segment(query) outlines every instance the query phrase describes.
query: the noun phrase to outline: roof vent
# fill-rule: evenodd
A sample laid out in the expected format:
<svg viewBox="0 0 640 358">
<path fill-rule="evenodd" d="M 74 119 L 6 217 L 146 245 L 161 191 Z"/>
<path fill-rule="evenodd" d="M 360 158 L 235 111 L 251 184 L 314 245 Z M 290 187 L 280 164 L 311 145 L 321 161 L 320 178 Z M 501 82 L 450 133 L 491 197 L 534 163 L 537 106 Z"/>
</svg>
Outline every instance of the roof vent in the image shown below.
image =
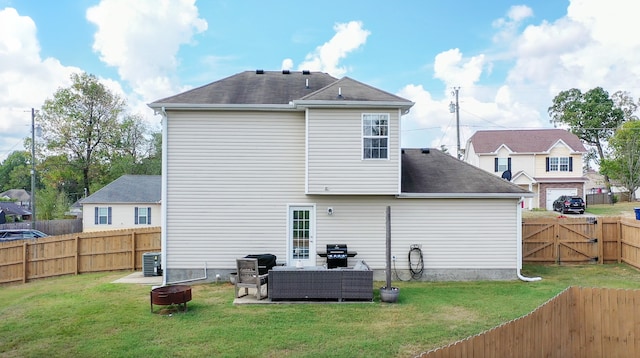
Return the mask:
<svg viewBox="0 0 640 358">
<path fill-rule="evenodd" d="M 309 86 L 309 79 L 307 79 L 309 78 L 305 79 L 305 86 L 308 90 Z"/>
<path fill-rule="evenodd" d="M 264 70 L 262 69 L 257 69 L 256 72 L 256 74 L 264 74 Z"/>
<path fill-rule="evenodd" d="M 282 74 L 288 74 L 286 75 L 290 74 L 290 70 L 283 69 L 282 72 Z"/>
<path fill-rule="evenodd" d="M 430 153 L 430 149 L 428 148 L 425 148 L 421 149 L 421 152 L 424 154 L 428 154 Z"/>
<path fill-rule="evenodd" d="M 302 73 L 304 75 L 309 75 L 311 74 L 309 70 L 303 70 Z"/>
<path fill-rule="evenodd" d="M 343 98 L 341 88 L 340 86 L 338 89 L 338 94 L 337 98 L 341 99 Z"/>
</svg>

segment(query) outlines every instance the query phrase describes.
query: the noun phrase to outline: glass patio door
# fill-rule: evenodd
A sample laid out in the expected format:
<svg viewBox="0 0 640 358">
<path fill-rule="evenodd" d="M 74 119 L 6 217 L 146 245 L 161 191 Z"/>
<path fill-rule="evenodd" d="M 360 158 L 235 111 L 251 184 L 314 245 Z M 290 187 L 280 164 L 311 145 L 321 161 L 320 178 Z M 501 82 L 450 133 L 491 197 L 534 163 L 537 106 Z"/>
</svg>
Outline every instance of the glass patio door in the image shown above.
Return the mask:
<svg viewBox="0 0 640 358">
<path fill-rule="evenodd" d="M 287 264 L 293 266 L 301 264 L 304 266 L 316 266 L 315 231 L 315 210 L 313 205 L 309 206 L 290 206 L 288 223 L 289 227 L 288 232 L 288 251 Z"/>
</svg>

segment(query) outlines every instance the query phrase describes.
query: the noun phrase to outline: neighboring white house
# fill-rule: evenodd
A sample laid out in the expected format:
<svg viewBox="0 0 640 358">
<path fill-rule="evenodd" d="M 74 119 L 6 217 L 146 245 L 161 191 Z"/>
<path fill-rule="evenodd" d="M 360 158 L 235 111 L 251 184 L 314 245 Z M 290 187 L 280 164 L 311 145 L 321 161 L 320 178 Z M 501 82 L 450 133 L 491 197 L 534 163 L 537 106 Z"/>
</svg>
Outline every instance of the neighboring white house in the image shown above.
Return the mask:
<svg viewBox="0 0 640 358">
<path fill-rule="evenodd" d="M 161 226 L 161 176 L 145 175 L 124 175 L 117 179 L 81 201 L 83 213 L 83 232 L 110 230 L 141 227 Z"/>
<path fill-rule="evenodd" d="M 350 265 L 360 258 L 374 269 L 374 278 L 383 279 L 385 269 L 386 207 L 391 206 L 391 250 L 399 276 L 409 278 L 409 253 L 412 246 L 422 250 L 424 268 L 421 272 L 423 280 L 516 279 L 520 265 L 521 214 L 520 199 L 533 195 L 528 191 L 436 150 L 400 149 L 401 118 L 413 106 L 412 102 L 346 77 L 337 79 L 320 72 L 258 71 L 243 72 L 198 88 L 151 103 L 150 107 L 163 116 L 162 253 L 165 283 L 228 274 L 235 270 L 235 259 L 250 254 L 274 253 L 282 264 L 324 265 L 325 259 L 316 254 L 331 244 L 345 244 L 358 255 L 348 260 Z"/>
<path fill-rule="evenodd" d="M 526 201 L 525 207 L 529 209 L 538 208 L 545 208 L 552 211 L 553 201 L 562 195 L 575 195 L 585 197 L 585 184 L 588 180 L 583 174 L 583 155 L 587 153 L 585 147 L 577 136 L 563 129 L 537 129 L 533 130 L 489 130 L 477 131 L 467 142 L 464 159 L 467 162 L 501 178 L 506 171 L 512 182 L 534 193 L 534 197 Z"/>
</svg>

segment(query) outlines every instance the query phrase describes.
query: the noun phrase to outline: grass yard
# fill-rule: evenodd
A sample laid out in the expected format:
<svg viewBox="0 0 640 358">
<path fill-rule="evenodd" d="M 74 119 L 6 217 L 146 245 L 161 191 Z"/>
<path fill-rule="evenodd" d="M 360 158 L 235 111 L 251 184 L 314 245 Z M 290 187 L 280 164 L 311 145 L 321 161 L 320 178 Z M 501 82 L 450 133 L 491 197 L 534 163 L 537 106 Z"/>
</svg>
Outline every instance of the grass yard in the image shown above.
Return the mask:
<svg viewBox="0 0 640 358">
<path fill-rule="evenodd" d="M 393 284 L 402 288 L 397 304 L 382 304 L 376 294 L 374 303 L 334 304 L 285 304 L 233 306 L 234 290 L 232 284 L 204 284 L 192 286 L 193 299 L 189 304 L 188 312 L 169 315 L 153 314 L 149 311 L 149 286 L 110 283 L 129 272 L 88 274 L 39 280 L 28 283 L 0 287 L 0 357 L 213 357 L 411 357 L 428 350 L 483 331 L 528 313 L 569 286 L 624 288 L 640 289 L 640 271 L 625 265 L 583 266 L 526 266 L 522 273 L 528 276 L 541 276 L 544 280 L 537 282 L 398 282 Z"/>
<path fill-rule="evenodd" d="M 634 208 L 640 207 L 640 202 L 618 202 L 613 205 L 607 204 L 589 205 L 586 209 L 585 216 L 609 216 L 631 218 L 635 218 Z M 553 211 L 548 211 L 540 209 L 534 210 L 523 210 L 523 218 L 554 218 L 563 215 L 569 218 L 577 217 L 581 217 L 584 215 L 570 214 L 563 214 Z"/>
</svg>

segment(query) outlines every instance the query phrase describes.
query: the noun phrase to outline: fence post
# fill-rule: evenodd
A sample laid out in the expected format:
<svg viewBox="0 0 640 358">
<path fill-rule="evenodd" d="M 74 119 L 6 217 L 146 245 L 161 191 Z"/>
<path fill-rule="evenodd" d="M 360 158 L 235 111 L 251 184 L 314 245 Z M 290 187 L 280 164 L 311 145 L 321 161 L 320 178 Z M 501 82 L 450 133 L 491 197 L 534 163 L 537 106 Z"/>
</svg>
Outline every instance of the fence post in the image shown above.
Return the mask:
<svg viewBox="0 0 640 358">
<path fill-rule="evenodd" d="M 561 256 L 560 252 L 561 248 L 560 249 L 559 234 L 560 227 L 559 220 L 561 219 L 555 219 L 554 228 L 554 246 L 556 257 L 556 264 L 559 265 L 561 264 Z"/>
<path fill-rule="evenodd" d="M 622 218 L 618 218 L 617 225 L 617 233 L 616 238 L 617 250 L 617 262 L 620 263 L 622 262 L 622 254 L 623 256 L 622 247 Z"/>
<path fill-rule="evenodd" d="M 79 236 L 75 236 L 75 275 L 78 275 L 79 273 L 79 268 L 80 264 L 79 259 Z"/>
<path fill-rule="evenodd" d="M 132 271 L 135 271 L 136 267 L 135 268 L 136 254 L 136 232 L 134 231 L 132 231 L 131 236 L 131 241 L 132 245 L 131 249 L 132 253 L 131 257 L 132 257 L 131 261 Z"/>
<path fill-rule="evenodd" d="M 604 247 L 605 241 L 603 235 L 603 230 L 604 222 L 603 224 L 604 219 L 603 218 L 599 218 L 599 219 L 600 220 L 596 219 L 595 234 L 597 240 L 598 250 L 598 264 L 604 264 Z"/>
<path fill-rule="evenodd" d="M 23 283 L 27 283 L 28 269 L 28 243 L 24 241 L 23 248 Z"/>
</svg>

